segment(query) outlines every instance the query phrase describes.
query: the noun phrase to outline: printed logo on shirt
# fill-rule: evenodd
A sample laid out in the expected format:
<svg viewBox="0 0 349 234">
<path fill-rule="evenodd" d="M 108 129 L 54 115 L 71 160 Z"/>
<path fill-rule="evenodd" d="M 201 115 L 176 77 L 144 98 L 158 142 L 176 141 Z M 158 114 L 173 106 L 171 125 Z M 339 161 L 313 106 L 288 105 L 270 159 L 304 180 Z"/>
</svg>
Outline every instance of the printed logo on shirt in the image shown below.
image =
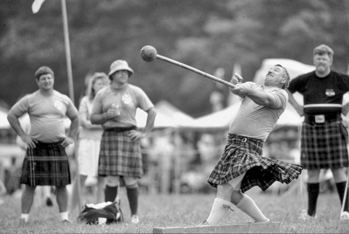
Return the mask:
<svg viewBox="0 0 349 234">
<path fill-rule="evenodd" d="M 57 100 L 57 101 L 54 102 L 54 106 L 59 110 L 63 112 L 65 111 L 65 106 L 63 102 Z"/>
<path fill-rule="evenodd" d="M 122 102 L 125 104 L 129 105 L 133 103 L 131 96 L 128 94 L 124 94 L 122 97 Z"/>
<path fill-rule="evenodd" d="M 325 96 L 331 97 L 335 95 L 335 93 L 333 89 L 326 89 L 325 94 L 327 95 Z"/>
</svg>

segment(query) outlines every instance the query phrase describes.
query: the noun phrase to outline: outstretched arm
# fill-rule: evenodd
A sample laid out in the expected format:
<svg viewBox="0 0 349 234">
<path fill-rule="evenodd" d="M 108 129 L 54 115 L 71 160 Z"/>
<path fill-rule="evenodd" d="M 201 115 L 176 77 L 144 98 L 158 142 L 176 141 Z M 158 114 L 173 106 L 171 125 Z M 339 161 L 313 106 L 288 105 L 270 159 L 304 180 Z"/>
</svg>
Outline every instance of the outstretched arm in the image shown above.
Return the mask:
<svg viewBox="0 0 349 234">
<path fill-rule="evenodd" d="M 231 92 L 241 97 L 245 97 L 245 96 L 249 97 L 252 101 L 259 105 L 260 105 L 272 108 L 277 108 L 281 107 L 282 104 L 280 100 L 280 97 L 271 93 L 268 93 L 251 88 L 251 87 L 244 84 L 238 84 L 234 87 L 236 88 L 231 88 Z"/>
</svg>

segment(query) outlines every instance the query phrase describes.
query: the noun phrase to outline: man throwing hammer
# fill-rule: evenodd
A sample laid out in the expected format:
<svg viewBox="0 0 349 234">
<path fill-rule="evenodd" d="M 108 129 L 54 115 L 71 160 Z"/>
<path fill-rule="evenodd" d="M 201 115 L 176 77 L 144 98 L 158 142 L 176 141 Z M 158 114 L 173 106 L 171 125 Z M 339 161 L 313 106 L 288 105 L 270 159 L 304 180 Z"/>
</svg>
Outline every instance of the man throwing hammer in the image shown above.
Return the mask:
<svg viewBox="0 0 349 234">
<path fill-rule="evenodd" d="M 284 111 L 289 97 L 284 89 L 288 86 L 290 79 L 288 72 L 282 65 L 275 65 L 267 73 L 263 87 L 252 82 L 241 83 L 237 82 L 238 78 L 234 76 L 232 82 L 236 86 L 230 90 L 234 94 L 244 98 L 236 117 L 232 122 L 229 129 L 228 141 L 223 154 L 208 179 L 208 183 L 212 186 L 217 188 L 217 194 L 208 217 L 201 225 L 216 225 L 226 214 L 229 209 L 234 210 L 235 206 L 249 216 L 256 222 L 260 223 L 270 221 L 260 210 L 254 201 L 244 193 L 254 186 L 259 186 L 262 190 L 266 190 L 270 186 L 276 181 L 283 183 L 289 183 L 300 175 L 302 170 L 301 166 L 280 161 L 262 156 L 263 143 L 277 122 L 280 116 Z"/>
</svg>

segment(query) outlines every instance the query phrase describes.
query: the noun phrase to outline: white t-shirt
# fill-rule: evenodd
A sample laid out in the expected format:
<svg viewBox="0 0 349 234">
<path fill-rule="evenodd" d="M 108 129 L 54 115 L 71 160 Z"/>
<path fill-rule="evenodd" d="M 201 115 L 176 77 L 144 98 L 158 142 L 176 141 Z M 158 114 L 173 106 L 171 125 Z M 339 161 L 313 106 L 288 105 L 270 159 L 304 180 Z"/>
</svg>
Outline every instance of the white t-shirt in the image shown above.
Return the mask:
<svg viewBox="0 0 349 234">
<path fill-rule="evenodd" d="M 92 114 L 101 114 L 108 111 L 109 108 L 112 108 L 113 104 L 119 106 L 120 110 L 120 116 L 110 120 L 106 121 L 103 125 L 104 128 L 119 127 L 124 127 L 137 126 L 136 119 L 135 117 L 137 108 L 147 111 L 154 106 L 153 104 L 144 91 L 140 88 L 130 84 L 120 90 L 116 91 L 109 86 L 102 89 L 98 92 L 94 100 Z"/>
<path fill-rule="evenodd" d="M 235 118 L 230 125 L 229 132 L 230 133 L 258 139 L 265 141 L 270 133 L 277 122 L 280 116 L 284 111 L 286 107 L 288 100 L 288 95 L 286 91 L 282 89 L 275 87 L 267 87 L 258 85 L 252 82 L 247 82 L 243 84 L 246 85 L 250 88 L 257 90 L 261 90 L 268 93 L 273 95 L 277 98 L 278 102 L 277 108 L 271 108 L 263 106 L 257 104 L 247 97 L 244 98 L 241 105 Z"/>
<path fill-rule="evenodd" d="M 64 122 L 65 116 L 71 116 L 78 115 L 77 110 L 69 97 L 54 90 L 53 95 L 49 97 L 42 95 L 39 91 L 29 94 L 24 97 L 13 106 L 10 111 L 11 111 L 17 116 L 21 116 L 28 112 L 30 119 L 30 136 L 35 139 L 42 142 L 49 143 L 57 142 L 65 138 L 65 127 Z"/>
</svg>

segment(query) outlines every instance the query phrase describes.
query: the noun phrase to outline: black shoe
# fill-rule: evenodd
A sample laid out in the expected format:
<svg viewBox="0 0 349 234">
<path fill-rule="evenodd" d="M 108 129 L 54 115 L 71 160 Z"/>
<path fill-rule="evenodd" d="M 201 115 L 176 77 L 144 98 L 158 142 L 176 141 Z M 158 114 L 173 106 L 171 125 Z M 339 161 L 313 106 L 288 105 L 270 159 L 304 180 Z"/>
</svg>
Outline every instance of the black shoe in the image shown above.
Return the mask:
<svg viewBox="0 0 349 234">
<path fill-rule="evenodd" d="M 54 206 L 53 205 L 51 198 L 48 197 L 46 200 L 46 205 L 50 207 Z"/>
</svg>

